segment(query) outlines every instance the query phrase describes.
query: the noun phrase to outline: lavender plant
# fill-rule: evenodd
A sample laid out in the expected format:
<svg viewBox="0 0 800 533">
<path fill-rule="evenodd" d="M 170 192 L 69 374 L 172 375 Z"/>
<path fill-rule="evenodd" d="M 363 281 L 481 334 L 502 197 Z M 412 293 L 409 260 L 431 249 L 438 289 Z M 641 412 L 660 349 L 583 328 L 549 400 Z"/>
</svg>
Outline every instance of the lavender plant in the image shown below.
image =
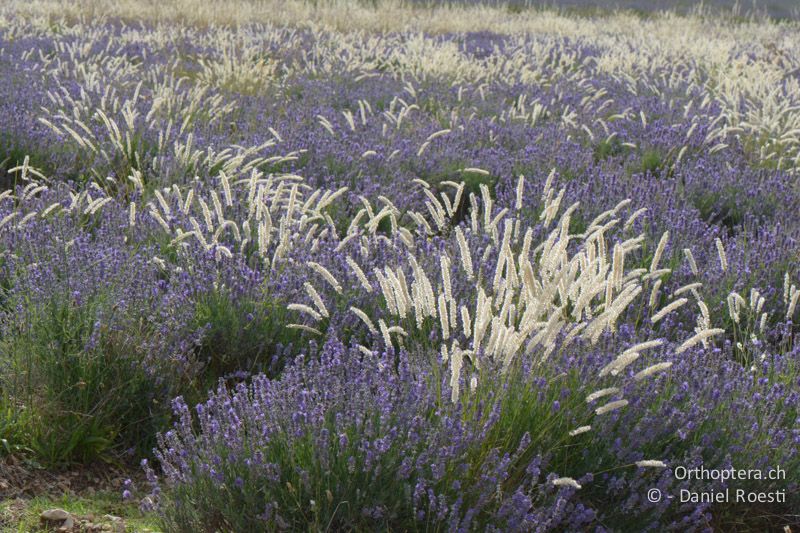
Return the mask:
<svg viewBox="0 0 800 533">
<path fill-rule="evenodd" d="M 523 531 L 543 524 L 580 526 L 593 518 L 590 510 L 569 517 L 562 507 L 574 487 L 560 488 L 542 473 L 543 458 L 535 453 L 530 432 L 519 435 L 504 432 L 513 428 L 493 390 L 487 387 L 486 396 L 458 405 L 442 402 L 440 395 L 449 396 L 447 379 L 439 380 L 430 371 L 413 371 L 406 354 L 378 354 L 368 357 L 332 339 L 326 342 L 320 360 L 296 363 L 276 382 L 260 378 L 231 390 L 223 386 L 198 408 L 199 431 L 195 430 L 189 407 L 180 399 L 174 405 L 180 424 L 162 437 L 158 458 L 170 483 L 149 500 L 160 509 L 169 530 L 257 530 L 305 527 L 330 528 L 405 528 L 468 529 L 485 526 Z M 529 396 L 534 394 L 535 386 L 515 381 Z M 154 484 L 157 475 L 147 467 Z"/>
<path fill-rule="evenodd" d="M 679 467 L 797 470 L 799 242 L 797 24 L 668 13 L 642 19 L 624 12 L 580 18 L 556 12 L 473 5 L 424 6 L 385 0 L 378 9 L 360 2 L 232 2 L 225 11 L 195 0 L 179 0 L 142 10 L 140 1 L 13 1 L 0 6 L 0 384 L 0 448 L 54 464 L 88 460 L 139 447 L 155 484 L 149 500 L 170 531 L 299 529 L 684 530 L 727 527 L 740 519 L 751 529 L 780 528 L 796 520 L 797 480 L 719 482 L 677 479 Z M 678 501 L 680 493 L 727 489 L 785 491 L 787 500 L 764 506 Z M 673 498 L 647 502 L 652 487 Z M 166 421 L 175 397 L 175 427 Z"/>
</svg>

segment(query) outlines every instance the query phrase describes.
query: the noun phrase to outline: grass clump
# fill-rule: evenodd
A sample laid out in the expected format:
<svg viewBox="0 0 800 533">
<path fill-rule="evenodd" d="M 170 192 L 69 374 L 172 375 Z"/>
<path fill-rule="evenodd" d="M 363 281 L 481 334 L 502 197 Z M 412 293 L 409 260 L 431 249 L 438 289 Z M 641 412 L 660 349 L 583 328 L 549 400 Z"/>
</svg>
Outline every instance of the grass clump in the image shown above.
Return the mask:
<svg viewBox="0 0 800 533">
<path fill-rule="evenodd" d="M 625 148 L 617 137 L 615 137 L 610 140 L 606 139 L 601 141 L 594 147 L 593 156 L 595 162 L 599 162 L 609 158 L 621 155 L 625 153 Z"/>
<path fill-rule="evenodd" d="M 247 373 L 261 371 L 273 374 L 281 369 L 284 362 L 277 357 L 276 346 L 288 346 L 299 341 L 299 334 L 285 327 L 290 321 L 286 303 L 271 300 L 266 294 L 262 300 L 251 296 L 237 295 L 221 286 L 197 297 L 195 305 L 194 328 L 202 332 L 196 356 L 204 365 L 204 373 L 213 381 L 208 385 L 213 386 L 216 377 L 239 372 Z"/>
<path fill-rule="evenodd" d="M 649 149 L 644 151 L 641 157 L 639 171 L 643 173 L 648 173 L 654 176 L 658 175 L 664 165 L 664 161 L 662 153 L 655 149 Z"/>
<path fill-rule="evenodd" d="M 112 306 L 101 298 L 79 303 L 75 296 L 55 295 L 43 307 L 26 302 L 15 331 L 1 340 L 7 371 L 0 382 L 5 405 L 18 412 L 10 432 L 17 445 L 29 448 L 45 464 L 92 461 L 115 449 L 132 446 L 146 449 L 154 433 L 165 422 L 164 411 L 158 402 L 170 394 L 169 387 L 154 376 L 145 363 L 151 357 L 142 351 L 148 344 L 140 342 L 142 335 L 155 333 L 135 330 L 133 323 L 122 329 L 112 328 L 97 319 Z"/>
</svg>

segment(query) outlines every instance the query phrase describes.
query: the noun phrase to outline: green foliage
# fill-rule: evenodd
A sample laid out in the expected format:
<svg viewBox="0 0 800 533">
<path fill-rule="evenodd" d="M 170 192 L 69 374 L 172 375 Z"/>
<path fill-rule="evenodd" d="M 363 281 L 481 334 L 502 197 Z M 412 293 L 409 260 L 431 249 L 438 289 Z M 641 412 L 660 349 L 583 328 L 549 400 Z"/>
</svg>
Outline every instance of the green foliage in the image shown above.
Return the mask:
<svg viewBox="0 0 800 533">
<path fill-rule="evenodd" d="M 33 451 L 26 447 L 27 441 L 26 436 L 29 430 L 31 422 L 26 409 L 21 409 L 7 398 L 0 396 L 0 457 L 7 455 L 21 453 L 27 453 Z"/>
<path fill-rule="evenodd" d="M 17 412 L 13 418 L 4 415 L 4 433 L 11 434 L 16 447 L 29 448 L 45 465 L 96 460 L 119 448 L 136 447 L 146 451 L 152 445 L 154 433 L 169 419 L 165 408 L 158 399 L 167 396 L 143 365 L 148 355 L 142 352 L 142 336 L 156 334 L 145 325 L 130 325 L 115 330 L 99 323 L 98 317 L 113 307 L 101 297 L 79 303 L 64 295 L 55 294 L 45 306 L 37 306 L 25 301 L 15 301 L 15 308 L 24 310 L 12 332 L 1 340 L 2 363 L 7 369 L 0 378 L 1 403 Z"/>
<path fill-rule="evenodd" d="M 47 153 L 37 150 L 33 150 L 26 146 L 21 145 L 18 140 L 11 135 L 5 132 L 0 132 L 0 193 L 4 190 L 13 188 L 17 183 L 17 175 L 6 172 L 13 168 L 23 165 L 26 155 L 29 159 L 28 164 L 32 167 L 43 170 L 46 174 L 52 175 L 51 170 L 47 164 Z"/>
<path fill-rule="evenodd" d="M 641 157 L 639 170 L 643 173 L 648 173 L 657 176 L 665 163 L 663 156 L 660 151 L 653 149 L 649 149 L 644 151 Z"/>
<path fill-rule="evenodd" d="M 588 228 L 589 223 L 581 212 L 577 212 L 572 214 L 569 223 L 569 231 L 570 235 L 577 235 L 584 234 Z"/>
<path fill-rule="evenodd" d="M 272 300 L 266 294 L 263 300 L 237 298 L 224 288 L 218 288 L 200 296 L 195 303 L 195 328 L 205 330 L 197 353 L 199 361 L 205 365 L 205 379 L 199 388 L 203 393 L 206 389 L 205 385 L 213 385 L 219 377 L 238 371 L 252 372 L 261 371 L 271 374 L 278 372 L 283 366 L 284 361 L 272 361 L 277 343 L 286 346 L 301 341 L 301 334 L 285 327 L 294 321 L 292 312 L 286 309 L 287 302 Z"/>
<path fill-rule="evenodd" d="M 383 217 L 379 222 L 376 229 L 376 232 L 384 234 L 388 236 L 392 235 L 392 228 L 391 219 L 388 217 Z"/>
<path fill-rule="evenodd" d="M 486 175 L 482 173 L 465 171 L 461 173 L 461 181 L 463 181 L 465 185 L 465 197 L 469 197 L 469 193 L 474 193 L 476 196 L 480 196 L 480 185 L 486 185 L 494 196 L 494 190 L 499 178 L 493 175 Z M 453 180 L 457 182 L 459 180 Z"/>
<path fill-rule="evenodd" d="M 733 185 L 728 185 L 717 191 L 708 191 L 704 189 L 695 190 L 689 193 L 689 201 L 699 211 L 701 218 L 710 224 L 715 224 L 724 228 L 731 234 L 741 228 L 747 216 L 767 219 L 775 216 L 777 201 L 773 196 L 765 193 L 753 195 Z"/>
<path fill-rule="evenodd" d="M 489 401 L 496 393 L 500 401 L 499 417 L 486 436 L 481 454 L 495 447 L 512 452 L 527 432 L 532 439 L 525 452 L 511 470 L 508 485 L 523 476 L 524 470 L 537 452 L 548 456 L 550 468 L 560 473 L 567 472 L 578 477 L 583 474 L 570 465 L 573 461 L 569 431 L 591 422 L 591 411 L 585 401 L 588 383 L 578 370 L 556 374 L 549 365 L 542 365 L 535 376 L 514 366 L 499 383 L 493 383 L 497 379 L 489 375 L 479 376 L 479 382 L 484 381 L 490 386 L 478 387 L 475 392 L 478 405 L 482 401 Z M 475 472 L 476 480 L 480 472 Z"/>
<path fill-rule="evenodd" d="M 625 148 L 617 137 L 615 137 L 610 141 L 604 140 L 597 144 L 594 149 L 593 156 L 595 163 L 612 157 L 621 155 L 625 153 Z"/>
</svg>

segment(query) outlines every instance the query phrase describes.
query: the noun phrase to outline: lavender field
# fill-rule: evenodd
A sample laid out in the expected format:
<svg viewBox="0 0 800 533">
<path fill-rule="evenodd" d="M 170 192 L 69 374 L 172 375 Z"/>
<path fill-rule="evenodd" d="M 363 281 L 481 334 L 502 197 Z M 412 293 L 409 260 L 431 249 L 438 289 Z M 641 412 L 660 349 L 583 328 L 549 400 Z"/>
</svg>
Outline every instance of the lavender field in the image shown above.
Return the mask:
<svg viewBox="0 0 800 533">
<path fill-rule="evenodd" d="M 94 490 L 56 486 L 57 505 L 27 481 L 114 468 L 125 480 L 110 486 L 115 531 L 214 532 L 321 531 L 799 531 L 800 522 L 800 22 L 706 12 L 641 14 L 621 11 L 588 15 L 499 4 L 441 5 L 393 1 L 8 0 L 0 8 L 0 530 L 100 531 L 84 517 L 98 505 Z M 68 517 L 42 516 L 36 506 L 66 507 Z"/>
</svg>

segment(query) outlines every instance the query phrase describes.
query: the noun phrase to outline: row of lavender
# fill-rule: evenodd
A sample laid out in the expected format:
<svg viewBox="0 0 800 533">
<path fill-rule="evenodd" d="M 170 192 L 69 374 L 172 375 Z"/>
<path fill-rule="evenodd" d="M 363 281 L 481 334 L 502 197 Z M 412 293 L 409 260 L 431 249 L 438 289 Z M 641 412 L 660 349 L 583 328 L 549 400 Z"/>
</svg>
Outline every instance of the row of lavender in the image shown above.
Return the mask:
<svg viewBox="0 0 800 533">
<path fill-rule="evenodd" d="M 603 62 L 619 43 L 602 34 L 574 40 L 557 36 L 354 34 L 260 26 L 203 30 L 173 25 L 91 24 L 31 18 L 4 27 L 0 49 L 5 193 L 0 194 L 2 437 L 7 450 L 24 451 L 48 463 L 87 461 L 112 452 L 155 457 L 146 505 L 159 510 L 169 531 L 254 530 L 297 527 L 418 529 L 701 528 L 741 515 L 757 525 L 753 505 L 677 502 L 680 492 L 732 488 L 785 494 L 768 508 L 775 524 L 788 523 L 799 490 L 793 479 L 728 482 L 677 479 L 676 467 L 800 470 L 798 416 L 797 267 L 800 215 L 791 139 L 732 124 L 730 102 L 711 96 L 715 73 L 691 57 L 624 73 Z M 755 42 L 733 51 L 729 61 L 780 63 L 790 85 L 799 81 L 791 59 Z M 169 432 L 170 404 L 179 420 Z M 666 497 L 648 502 L 653 487 Z"/>
</svg>

